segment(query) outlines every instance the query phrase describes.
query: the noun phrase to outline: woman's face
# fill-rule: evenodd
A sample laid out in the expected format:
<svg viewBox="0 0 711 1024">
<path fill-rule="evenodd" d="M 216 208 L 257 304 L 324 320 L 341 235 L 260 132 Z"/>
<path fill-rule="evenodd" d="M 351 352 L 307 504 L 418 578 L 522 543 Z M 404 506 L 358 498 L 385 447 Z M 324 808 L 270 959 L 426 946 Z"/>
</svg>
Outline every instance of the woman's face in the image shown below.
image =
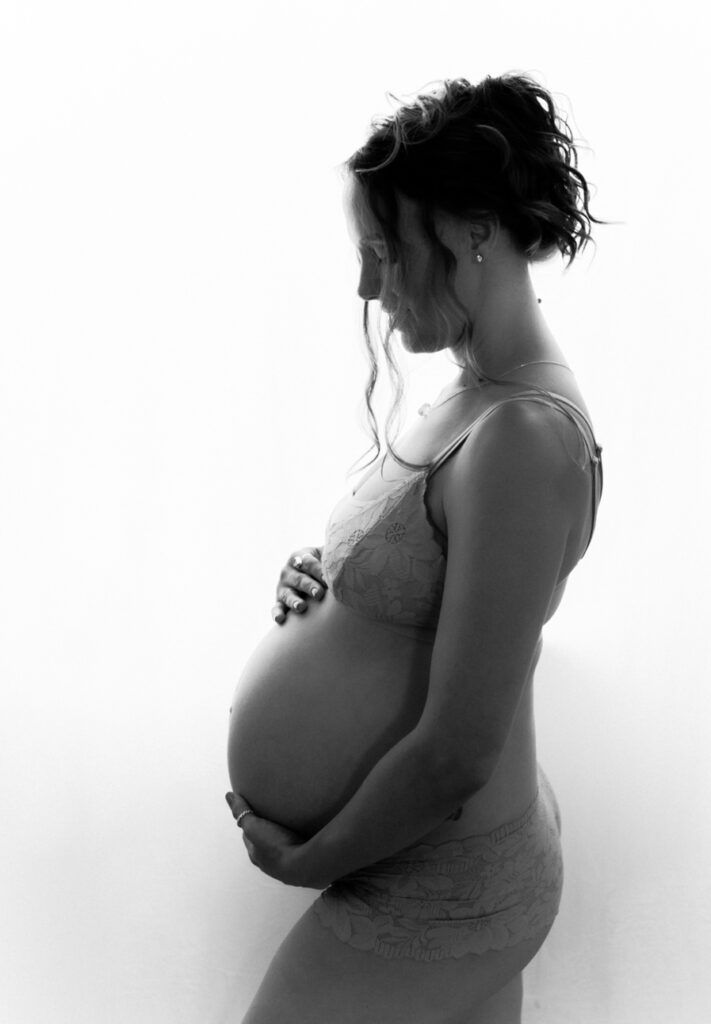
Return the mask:
<svg viewBox="0 0 711 1024">
<path fill-rule="evenodd" d="M 402 195 L 398 202 L 398 229 L 402 250 L 397 263 L 387 266 L 391 273 L 390 294 L 380 294 L 387 285 L 386 267 L 388 256 L 385 241 L 377 225 L 365 215 L 361 205 L 354 202 L 353 185 L 347 194 L 345 206 L 350 235 L 357 249 L 361 270 L 357 293 L 362 300 L 380 299 L 384 312 L 394 317 L 398 306 L 398 297 L 403 301 L 400 319 L 393 320 L 392 325 L 400 334 L 405 348 L 414 352 L 434 352 L 451 345 L 455 339 L 445 338 L 442 318 L 436 314 L 434 299 L 438 287 L 434 277 L 435 262 L 430 259 L 431 247 L 420 226 L 415 204 Z M 453 240 L 445 238 L 442 229 L 438 227 L 438 235 L 453 249 Z"/>
</svg>

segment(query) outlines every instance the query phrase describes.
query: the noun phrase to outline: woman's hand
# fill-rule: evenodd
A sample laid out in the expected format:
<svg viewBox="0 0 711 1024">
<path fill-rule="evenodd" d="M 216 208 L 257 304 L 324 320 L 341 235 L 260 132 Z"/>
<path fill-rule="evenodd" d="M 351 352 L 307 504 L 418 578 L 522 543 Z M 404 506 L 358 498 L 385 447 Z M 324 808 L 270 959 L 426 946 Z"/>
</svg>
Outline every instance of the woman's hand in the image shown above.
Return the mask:
<svg viewBox="0 0 711 1024">
<path fill-rule="evenodd" d="M 319 600 L 323 598 L 327 585 L 323 576 L 321 565 L 321 548 L 309 547 L 293 553 L 282 570 L 277 587 L 277 602 L 272 609 L 272 616 L 278 624 L 283 624 L 290 609 L 301 614 L 307 610 L 307 603 L 304 597 Z"/>
<path fill-rule="evenodd" d="M 225 797 L 235 819 L 240 818 L 239 823 L 250 860 L 266 874 L 288 885 L 322 889 L 329 883 L 316 880 L 309 868 L 305 854 L 307 840 L 301 835 L 255 814 L 242 796 L 237 793 L 228 792 Z"/>
</svg>

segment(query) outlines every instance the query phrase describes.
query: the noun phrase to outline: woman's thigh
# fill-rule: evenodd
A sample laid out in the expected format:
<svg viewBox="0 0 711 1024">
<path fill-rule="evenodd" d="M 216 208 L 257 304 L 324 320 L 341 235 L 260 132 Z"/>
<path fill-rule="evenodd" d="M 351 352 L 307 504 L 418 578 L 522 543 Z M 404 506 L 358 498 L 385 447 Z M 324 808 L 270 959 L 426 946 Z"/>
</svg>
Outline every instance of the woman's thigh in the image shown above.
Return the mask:
<svg viewBox="0 0 711 1024">
<path fill-rule="evenodd" d="M 406 959 L 387 959 L 341 942 L 309 909 L 300 919 L 278 949 L 242 1024 L 519 1024 L 521 1003 L 521 971 L 540 948 L 546 933 L 503 950 L 429 962 Z"/>
</svg>

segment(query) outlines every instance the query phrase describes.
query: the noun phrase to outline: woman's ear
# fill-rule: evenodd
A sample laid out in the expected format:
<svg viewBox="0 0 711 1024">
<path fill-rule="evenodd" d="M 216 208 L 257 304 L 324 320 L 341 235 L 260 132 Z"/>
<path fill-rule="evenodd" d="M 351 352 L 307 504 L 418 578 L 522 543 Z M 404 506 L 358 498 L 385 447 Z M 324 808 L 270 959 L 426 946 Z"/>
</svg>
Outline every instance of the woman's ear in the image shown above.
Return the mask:
<svg viewBox="0 0 711 1024">
<path fill-rule="evenodd" d="M 482 251 L 485 255 L 487 249 L 491 249 L 495 246 L 499 231 L 499 223 L 498 218 L 492 215 L 481 219 L 467 221 L 468 236 L 471 248 L 476 251 Z"/>
</svg>

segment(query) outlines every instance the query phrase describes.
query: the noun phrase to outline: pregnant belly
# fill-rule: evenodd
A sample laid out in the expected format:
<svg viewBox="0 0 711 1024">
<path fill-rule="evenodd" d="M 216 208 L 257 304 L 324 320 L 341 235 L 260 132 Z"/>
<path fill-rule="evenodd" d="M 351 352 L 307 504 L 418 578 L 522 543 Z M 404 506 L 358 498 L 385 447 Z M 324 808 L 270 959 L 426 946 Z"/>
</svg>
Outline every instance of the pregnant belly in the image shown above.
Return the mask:
<svg viewBox="0 0 711 1024">
<path fill-rule="evenodd" d="M 231 709 L 228 756 L 231 783 L 261 815 L 307 835 L 319 830 L 350 798 L 375 763 L 418 722 L 426 696 L 432 645 L 397 634 L 350 611 L 327 593 L 322 603 L 310 601 L 308 611 L 300 616 L 290 612 L 283 626 L 273 626 L 251 655 L 238 682 Z"/>
</svg>

